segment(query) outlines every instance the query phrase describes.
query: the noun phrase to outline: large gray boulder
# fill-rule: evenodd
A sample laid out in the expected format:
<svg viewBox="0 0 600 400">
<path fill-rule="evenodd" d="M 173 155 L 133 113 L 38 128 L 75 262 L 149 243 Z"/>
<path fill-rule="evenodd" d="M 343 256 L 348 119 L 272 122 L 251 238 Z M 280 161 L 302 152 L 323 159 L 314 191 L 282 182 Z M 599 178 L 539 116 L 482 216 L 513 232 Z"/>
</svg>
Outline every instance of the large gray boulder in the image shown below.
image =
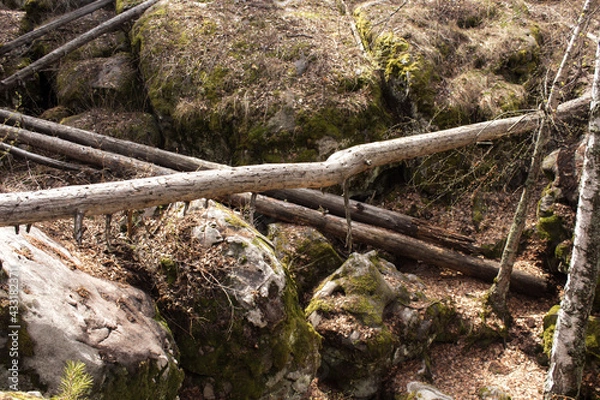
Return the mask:
<svg viewBox="0 0 600 400">
<path fill-rule="evenodd" d="M 141 251 L 150 252 L 160 248 L 162 254 L 156 270 L 150 273 L 157 278 L 156 287 L 159 293 L 158 307 L 170 324 L 182 354 L 181 363 L 184 369 L 193 373 L 206 398 L 247 399 L 269 399 L 273 398 L 300 399 L 305 395 L 320 363 L 319 338 L 306 320 L 298 301 L 296 290 L 285 269 L 277 258 L 270 242 L 231 210 L 215 202 L 191 202 L 188 208 L 182 207 L 167 215 L 165 228 L 158 233 L 157 241 Z"/>
<path fill-rule="evenodd" d="M 79 361 L 85 363 L 87 372 L 95 379 L 91 399 L 175 399 L 184 375 L 177 363 L 177 350 L 172 337 L 148 295 L 128 285 L 97 279 L 77 269 L 82 264 L 64 248 L 35 228 L 28 233 L 17 234 L 13 228 L 0 228 L 0 319 L 0 346 L 3 356 L 0 367 L 0 389 L 8 383 L 15 384 L 10 390 L 41 390 L 49 394 L 57 393 L 66 361 Z M 16 377 L 15 365 L 19 368 L 18 381 L 7 379 Z"/>
<path fill-rule="evenodd" d="M 413 275 L 402 274 L 390 263 L 378 257 L 374 251 L 366 254 L 353 253 L 344 264 L 320 285 L 306 311 L 309 320 L 323 339 L 321 378 L 325 381 L 333 383 L 355 398 L 369 398 L 377 393 L 384 378 L 392 366 L 412 358 L 422 357 L 431 343 L 439 337 L 448 340 L 448 335 L 459 321 L 453 308 L 443 301 L 432 301 L 423 294 L 424 285 Z"/>
</svg>

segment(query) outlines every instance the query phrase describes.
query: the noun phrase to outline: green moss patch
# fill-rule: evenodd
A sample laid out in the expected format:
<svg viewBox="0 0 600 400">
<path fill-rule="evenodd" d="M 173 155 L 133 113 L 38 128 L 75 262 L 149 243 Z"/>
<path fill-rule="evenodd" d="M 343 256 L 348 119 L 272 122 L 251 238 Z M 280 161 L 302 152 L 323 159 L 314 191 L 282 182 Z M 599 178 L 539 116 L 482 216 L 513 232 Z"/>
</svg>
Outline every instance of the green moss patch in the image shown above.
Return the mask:
<svg viewBox="0 0 600 400">
<path fill-rule="evenodd" d="M 388 97 L 394 104 L 395 111 L 403 115 L 430 119 L 441 128 L 445 128 L 493 118 L 504 112 L 517 110 L 527 106 L 528 100 L 527 91 L 532 87 L 542 64 L 542 55 L 540 45 L 546 32 L 546 27 L 534 21 L 528 13 L 515 14 L 499 8 L 492 3 L 467 0 L 458 2 L 437 2 L 405 4 L 398 8 L 396 4 L 377 2 L 358 6 L 353 12 L 358 32 L 374 63 L 381 71 Z"/>
<path fill-rule="evenodd" d="M 598 363 L 600 362 L 600 318 L 593 316 L 589 317 L 587 332 L 585 340 L 588 357 Z M 554 305 L 544 317 L 543 327 L 544 327 L 542 338 L 543 336 L 544 353 L 550 358 L 553 342 L 553 338 L 560 307 L 559 305 Z"/>
</svg>

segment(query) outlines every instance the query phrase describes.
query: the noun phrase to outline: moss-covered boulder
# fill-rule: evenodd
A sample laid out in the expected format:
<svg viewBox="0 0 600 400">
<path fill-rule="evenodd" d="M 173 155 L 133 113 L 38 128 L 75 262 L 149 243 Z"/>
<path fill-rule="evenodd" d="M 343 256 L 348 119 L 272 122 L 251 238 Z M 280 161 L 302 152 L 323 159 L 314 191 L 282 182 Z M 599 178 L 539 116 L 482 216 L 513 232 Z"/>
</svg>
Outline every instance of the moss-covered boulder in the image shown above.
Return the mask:
<svg viewBox="0 0 600 400">
<path fill-rule="evenodd" d="M 600 366 L 600 318 L 595 316 L 590 316 L 589 318 L 587 332 L 585 341 L 587 350 L 588 361 L 593 362 Z M 543 338 L 544 352 L 549 358 L 553 343 L 553 338 L 560 305 L 554 305 L 544 317 L 543 324 Z"/>
<path fill-rule="evenodd" d="M 176 399 L 184 374 L 177 363 L 178 352 L 172 336 L 148 295 L 128 285 L 110 282 L 93 277 L 77 269 L 82 264 L 62 247 L 34 227 L 29 233 L 16 234 L 14 228 L 0 228 L 0 332 L 2 336 L 0 360 L 0 374 L 4 388 L 11 390 L 39 390 L 48 395 L 56 394 L 59 390 L 66 362 L 82 362 L 94 381 L 90 399 Z"/>
<path fill-rule="evenodd" d="M 117 138 L 154 146 L 160 146 L 162 143 L 162 137 L 157 123 L 151 114 L 140 112 L 115 111 L 114 109 L 104 108 L 94 108 L 82 113 L 64 118 L 60 120 L 62 124 L 81 129 L 92 131 L 101 134 Z M 58 114 L 62 110 L 54 108 Z"/>
<path fill-rule="evenodd" d="M 274 245 L 277 257 L 281 260 L 294 280 L 298 289 L 298 293 L 301 300 L 308 296 L 312 296 L 312 291 L 320 282 L 343 264 L 343 260 L 323 234 L 311 227 L 280 223 L 269 224 L 269 231 L 268 236 Z"/>
<path fill-rule="evenodd" d="M 270 242 L 230 210 L 212 202 L 193 202 L 184 214 L 184 207 L 169 215 L 167 226 L 159 233 L 153 246 L 139 250 L 144 253 L 155 253 L 160 249 L 153 273 L 157 280 L 158 306 L 170 324 L 182 354 L 181 366 L 189 371 L 203 391 L 213 393 L 218 398 L 241 399 L 262 399 L 275 398 L 298 399 L 305 395 L 320 363 L 319 348 L 319 337 L 307 322 L 298 301 L 296 290 L 285 269 L 276 256 Z"/>
<path fill-rule="evenodd" d="M 321 379 L 334 384 L 357 398 L 368 398 L 377 392 L 383 378 L 392 366 L 408 359 L 423 356 L 429 346 L 438 336 L 451 331 L 451 327 L 458 319 L 453 308 L 444 301 L 432 301 L 423 294 L 423 285 L 415 276 L 400 274 L 393 265 L 379 258 L 375 252 L 364 254 L 353 253 L 344 264 L 324 281 L 315 293 L 306 311 L 309 320 L 323 339 Z M 449 340 L 450 336 L 445 336 L 443 340 Z"/>
<path fill-rule="evenodd" d="M 235 0 L 220 0 L 204 3 L 186 0 L 177 0 L 158 4 L 137 21 L 132 32 L 132 42 L 139 56 L 141 73 L 146 84 L 150 103 L 164 125 L 171 147 L 180 146 L 205 158 L 237 164 L 263 162 L 316 160 L 324 158 L 337 148 L 380 139 L 389 125 L 387 116 L 380 103 L 379 86 L 372 73 L 370 62 L 365 59 L 351 34 L 349 21 L 336 4 L 311 0 L 295 3 L 290 8 L 278 2 L 257 2 L 242 6 Z"/>
<path fill-rule="evenodd" d="M 59 103 L 74 110 L 85 110 L 97 106 L 110 106 L 114 108 L 120 107 L 126 109 L 138 109 L 142 100 L 137 83 L 137 71 L 130 53 L 119 53 L 113 56 L 105 58 L 95 58 L 83 60 L 75 60 L 61 64 L 56 80 L 56 92 Z"/>
<path fill-rule="evenodd" d="M 464 124 L 495 117 L 503 112 L 521 109 L 527 102 L 527 89 L 541 64 L 540 42 L 545 30 L 526 12 L 517 13 L 491 3 L 470 0 L 457 2 L 406 2 L 398 1 L 360 3 L 352 10 L 359 33 L 375 64 L 380 70 L 386 85 L 386 94 L 396 111 L 404 115 L 433 119 L 434 123 L 442 128 Z"/>
<path fill-rule="evenodd" d="M 575 220 L 575 215 L 578 199 L 578 189 L 585 148 L 585 141 L 564 148 L 560 148 L 552 152 L 543 160 L 542 167 L 545 174 L 551 181 L 544 190 L 538 205 L 537 213 L 538 221 L 536 228 L 538 235 L 547 242 L 546 257 L 545 263 L 548 269 L 553 272 L 560 272 L 564 274 L 568 272 L 572 247 L 572 238 Z"/>
</svg>

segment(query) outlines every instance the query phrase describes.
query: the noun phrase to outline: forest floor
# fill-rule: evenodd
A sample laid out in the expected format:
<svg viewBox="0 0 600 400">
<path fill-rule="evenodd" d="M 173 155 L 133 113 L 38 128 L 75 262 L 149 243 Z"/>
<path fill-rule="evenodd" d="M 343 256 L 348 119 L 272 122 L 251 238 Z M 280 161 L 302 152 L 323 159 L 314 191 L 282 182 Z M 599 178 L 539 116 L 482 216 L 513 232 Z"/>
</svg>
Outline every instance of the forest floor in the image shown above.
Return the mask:
<svg viewBox="0 0 600 400">
<path fill-rule="evenodd" d="M 558 303 L 561 287 L 557 286 L 557 294 L 544 298 L 534 298 L 517 294 L 510 294 L 509 303 L 514 322 L 506 343 L 496 342 L 484 346 L 474 345 L 463 338 L 454 343 L 433 344 L 430 349 L 431 375 L 426 379 L 422 372 L 423 360 L 413 360 L 397 366 L 390 373 L 383 390 L 382 399 L 393 399 L 395 395 L 405 393 L 409 381 L 428 381 L 440 390 L 457 399 L 479 399 L 478 392 L 481 387 L 496 387 L 511 395 L 513 399 L 540 399 L 547 370 L 547 361 L 541 352 L 542 342 L 543 317 L 552 306 Z M 455 200 L 452 205 L 436 202 L 430 204 L 411 187 L 402 187 L 376 204 L 399 211 L 416 213 L 432 224 L 473 237 L 478 245 L 493 243 L 506 236 L 521 191 L 498 192 L 486 198 L 486 214 L 476 230 L 472 221 L 472 200 L 467 196 Z M 391 259 L 400 271 L 417 275 L 427 285 L 426 294 L 433 298 L 451 298 L 461 318 L 476 324 L 480 321 L 481 299 L 491 284 L 465 276 L 458 272 L 442 269 L 408 259 Z M 88 218 L 85 224 L 86 230 L 82 246 L 78 246 L 72 238 L 72 221 L 61 220 L 41 223 L 37 226 L 65 246 L 89 268 L 88 273 L 108 279 L 133 283 L 136 272 L 116 260 L 106 249 L 104 238 L 104 218 Z M 91 183 L 97 180 L 110 180 L 115 177 L 104 175 L 94 177 L 55 170 L 31 164 L 5 156 L 0 162 L 0 192 L 32 190 L 75 184 Z M 546 276 L 542 263 L 545 243 L 532 233 L 525 241 L 515 268 L 540 276 Z M 348 398 L 334 389 L 321 384 L 315 378 L 308 398 L 315 400 L 339 400 Z M 600 377 L 597 371 L 586 371 L 584 379 L 586 399 L 600 399 Z M 197 388 L 191 385 L 182 389 L 181 400 L 202 400 Z M 535 232 L 535 203 L 531 204 L 527 227 L 528 231 Z M 541 182 L 536 200 L 546 182 Z"/>
</svg>

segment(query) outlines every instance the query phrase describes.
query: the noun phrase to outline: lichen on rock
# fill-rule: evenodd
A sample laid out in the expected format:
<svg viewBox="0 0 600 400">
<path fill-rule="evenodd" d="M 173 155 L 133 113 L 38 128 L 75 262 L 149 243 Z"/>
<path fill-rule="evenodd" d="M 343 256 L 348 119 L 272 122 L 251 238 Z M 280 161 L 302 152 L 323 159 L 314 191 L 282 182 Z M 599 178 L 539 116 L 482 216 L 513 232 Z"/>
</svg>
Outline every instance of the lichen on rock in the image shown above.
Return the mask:
<svg viewBox="0 0 600 400">
<path fill-rule="evenodd" d="M 163 400 L 175 399 L 183 378 L 183 373 L 179 367 L 177 348 L 169 331 L 158 322 L 156 310 L 148 295 L 130 286 L 101 280 L 77 270 L 78 261 L 66 250 L 35 228 L 29 233 L 16 234 L 13 228 L 0 228 L 0 258 L 3 272 L 0 281 L 0 311 L 2 338 L 0 344 L 2 348 L 0 375 L 6 383 L 10 358 L 7 349 L 14 344 L 8 341 L 8 329 L 18 329 L 19 389 L 38 390 L 51 394 L 58 392 L 64 366 L 67 361 L 82 361 L 95 381 L 91 399 L 104 398 L 141 399 L 150 397 Z M 10 313 L 11 291 L 18 291 L 19 303 L 18 317 Z"/>
<path fill-rule="evenodd" d="M 367 398 L 377 392 L 384 376 L 392 366 L 409 359 L 423 356 L 429 346 L 439 335 L 447 331 L 451 321 L 456 320 L 456 314 L 451 305 L 441 301 L 430 301 L 423 293 L 422 283 L 414 276 L 402 274 L 392 265 L 371 252 L 366 254 L 353 253 L 343 265 L 326 279 L 319 286 L 306 310 L 309 320 L 323 339 L 321 379 L 332 382 L 357 398 Z"/>
<path fill-rule="evenodd" d="M 176 208 L 168 215 L 169 224 L 160 232 L 161 250 L 160 265 L 146 267 L 153 270 L 159 295 L 158 307 L 169 322 L 182 353 L 181 366 L 194 377 L 197 384 L 221 398 L 242 399 L 258 399 L 274 397 L 294 399 L 302 397 L 308 389 L 320 362 L 318 336 L 307 322 L 299 305 L 296 290 L 285 269 L 277 258 L 269 241 L 229 209 L 216 203 L 192 202 L 186 211 Z"/>
</svg>

